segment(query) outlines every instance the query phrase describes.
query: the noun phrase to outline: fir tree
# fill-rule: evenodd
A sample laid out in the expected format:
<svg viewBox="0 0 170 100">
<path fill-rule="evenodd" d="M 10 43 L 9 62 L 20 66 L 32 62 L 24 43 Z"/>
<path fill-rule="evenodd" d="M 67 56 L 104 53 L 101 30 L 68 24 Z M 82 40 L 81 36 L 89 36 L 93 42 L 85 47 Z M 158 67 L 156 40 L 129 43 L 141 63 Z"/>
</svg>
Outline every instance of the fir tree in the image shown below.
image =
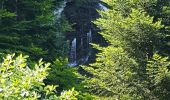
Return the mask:
<svg viewBox="0 0 170 100">
<path fill-rule="evenodd" d="M 54 10 L 60 6 L 53 0 L 46 0 L 42 1 L 36 0 L 1 0 L 0 3 L 1 4 L 0 11 L 0 47 L 1 45 L 0 51 L 4 53 L 16 52 L 22 52 L 26 54 L 32 55 L 32 59 L 38 59 L 42 57 L 46 60 L 50 61 L 55 59 L 58 56 L 62 54 L 64 55 L 63 50 L 62 52 L 59 50 L 67 47 L 64 38 L 63 32 L 68 31 L 69 27 L 67 22 L 63 19 L 60 24 L 61 25 L 56 24 L 58 20 L 55 20 Z M 59 45 L 54 45 L 58 43 L 56 43 L 57 38 L 60 38 L 60 43 L 57 44 Z"/>
<path fill-rule="evenodd" d="M 149 0 L 123 0 L 125 1 L 119 0 L 103 0 L 111 8 L 106 11 L 99 11 L 101 17 L 94 22 L 101 30 L 100 34 L 108 41 L 109 45 L 108 47 L 101 47 L 97 45 L 93 47 L 101 51 L 97 56 L 96 63 L 91 64 L 87 66 L 82 67 L 93 76 L 85 80 L 90 91 L 100 95 L 106 96 L 110 96 L 119 100 L 123 99 L 124 100 L 153 99 L 149 97 L 151 96 L 153 91 L 147 86 L 148 81 L 146 72 L 147 60 L 153 57 L 155 51 L 159 50 L 161 43 L 161 39 L 165 37 L 165 35 L 161 33 L 160 29 L 164 28 L 164 25 L 161 25 L 161 20 L 155 21 L 153 16 L 152 18 L 147 11 L 148 7 L 152 6 L 157 3 L 157 1 Z"/>
</svg>

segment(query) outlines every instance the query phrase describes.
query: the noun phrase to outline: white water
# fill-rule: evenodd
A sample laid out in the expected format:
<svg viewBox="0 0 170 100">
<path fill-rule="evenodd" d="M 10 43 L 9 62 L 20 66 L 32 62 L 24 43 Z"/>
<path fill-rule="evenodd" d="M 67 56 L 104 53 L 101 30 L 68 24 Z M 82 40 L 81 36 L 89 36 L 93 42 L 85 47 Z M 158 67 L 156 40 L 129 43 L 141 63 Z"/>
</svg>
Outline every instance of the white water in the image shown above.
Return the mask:
<svg viewBox="0 0 170 100">
<path fill-rule="evenodd" d="M 65 6 L 66 8 L 66 3 L 68 2 L 64 1 L 63 1 L 60 8 L 57 8 L 54 12 L 55 17 L 56 15 L 56 19 L 60 19 L 63 11 L 64 11 Z"/>
<path fill-rule="evenodd" d="M 75 37 L 72 42 L 70 54 L 70 61 L 69 66 L 76 66 L 77 65 L 76 58 L 76 49 L 77 41 Z"/>
<path fill-rule="evenodd" d="M 108 8 L 100 3 L 98 4 L 100 8 L 100 9 L 106 11 Z"/>
<path fill-rule="evenodd" d="M 91 28 L 90 30 L 87 34 L 87 41 L 88 47 L 92 41 L 92 35 Z"/>
<path fill-rule="evenodd" d="M 91 28 L 87 34 L 87 49 L 85 49 L 89 51 L 88 52 L 85 57 L 80 60 L 84 63 L 81 64 L 84 64 L 88 61 L 91 54 L 91 48 L 90 43 L 92 43 L 92 33 Z"/>
</svg>

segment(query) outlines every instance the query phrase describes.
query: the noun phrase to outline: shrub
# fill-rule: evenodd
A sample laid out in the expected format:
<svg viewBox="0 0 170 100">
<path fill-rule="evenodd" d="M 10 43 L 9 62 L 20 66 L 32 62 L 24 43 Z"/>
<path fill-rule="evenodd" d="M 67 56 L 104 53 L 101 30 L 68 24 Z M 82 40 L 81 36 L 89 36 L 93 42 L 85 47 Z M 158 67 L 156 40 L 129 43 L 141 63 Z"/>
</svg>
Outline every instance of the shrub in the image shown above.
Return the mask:
<svg viewBox="0 0 170 100">
<path fill-rule="evenodd" d="M 2 63 L 0 63 L 0 98 L 3 99 L 15 99 L 19 100 L 28 99 L 34 100 L 40 98 L 46 98 L 52 96 L 57 98 L 58 97 L 54 96 L 54 88 L 55 90 L 56 86 L 45 86 L 45 85 L 43 82 L 43 81 L 46 77 L 48 75 L 49 65 L 51 64 L 42 62 L 42 58 L 41 61 L 40 59 L 37 65 L 36 63 L 34 69 L 30 69 L 26 62 L 28 57 L 29 56 L 22 56 L 22 53 L 20 56 L 16 57 L 15 58 L 15 54 L 11 55 L 7 55 L 4 59 Z"/>
</svg>

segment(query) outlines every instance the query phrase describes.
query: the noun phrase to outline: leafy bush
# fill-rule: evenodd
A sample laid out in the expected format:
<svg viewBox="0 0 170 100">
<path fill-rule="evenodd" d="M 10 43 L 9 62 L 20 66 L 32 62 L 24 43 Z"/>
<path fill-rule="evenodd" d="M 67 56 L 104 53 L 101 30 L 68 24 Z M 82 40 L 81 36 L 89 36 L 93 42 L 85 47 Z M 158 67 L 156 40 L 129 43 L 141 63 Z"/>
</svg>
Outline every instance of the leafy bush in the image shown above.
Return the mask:
<svg viewBox="0 0 170 100">
<path fill-rule="evenodd" d="M 0 99 L 3 100 L 35 100 L 39 99 L 52 100 L 61 100 L 64 98 L 68 98 L 65 100 L 76 100 L 76 95 L 78 95 L 78 91 L 77 93 L 74 89 L 68 91 L 64 91 L 62 95 L 59 97 L 56 96 L 55 92 L 56 86 L 52 85 L 49 85 L 45 86 L 45 83 L 44 85 L 43 80 L 47 77 L 50 64 L 42 62 L 42 58 L 36 65 L 35 63 L 34 69 L 30 69 L 28 65 L 27 64 L 27 60 L 28 56 L 23 56 L 21 55 L 17 57 L 16 58 L 14 53 L 13 55 L 7 55 L 4 59 L 2 63 L 0 63 Z M 70 99 L 73 98 L 75 99 Z"/>
<path fill-rule="evenodd" d="M 54 92 L 53 92 L 56 87 L 57 86 L 46 86 L 45 88 L 45 84 L 43 82 L 43 81 L 46 77 L 48 75 L 49 65 L 51 64 L 47 63 L 46 64 L 40 60 L 39 60 L 38 64 L 35 65 L 35 69 L 33 70 L 29 68 L 26 62 L 28 57 L 29 56 L 23 56 L 21 55 L 17 57 L 16 58 L 14 53 L 13 55 L 7 55 L 6 57 L 0 65 L 0 85 L 1 83 L 0 90 L 0 98 L 3 99 L 12 99 L 23 100 L 24 98 L 33 100 L 37 99 L 41 97 L 47 98 L 49 96 L 54 94 Z"/>
<path fill-rule="evenodd" d="M 60 99 L 65 100 L 79 100 L 75 97 L 79 94 L 78 92 L 73 89 L 75 88 L 72 88 L 72 90 L 65 91 L 61 93 Z"/>
</svg>

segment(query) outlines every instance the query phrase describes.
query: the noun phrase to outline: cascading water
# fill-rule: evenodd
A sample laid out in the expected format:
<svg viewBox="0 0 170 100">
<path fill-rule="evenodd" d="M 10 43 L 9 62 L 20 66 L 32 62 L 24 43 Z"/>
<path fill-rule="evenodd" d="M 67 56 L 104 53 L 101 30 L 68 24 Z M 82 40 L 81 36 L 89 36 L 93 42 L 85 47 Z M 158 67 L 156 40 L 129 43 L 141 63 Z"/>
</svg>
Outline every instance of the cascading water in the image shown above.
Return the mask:
<svg viewBox="0 0 170 100">
<path fill-rule="evenodd" d="M 76 38 L 74 38 L 71 45 L 70 54 L 69 61 L 70 59 L 69 63 L 70 61 L 69 66 L 76 66 L 77 65 L 76 56 L 77 56 L 76 53 L 76 48 L 77 42 Z"/>
<path fill-rule="evenodd" d="M 60 19 L 61 17 L 62 11 L 63 13 L 65 6 L 66 8 L 66 3 L 68 2 L 64 1 L 63 1 L 60 8 L 57 8 L 54 12 L 55 17 L 56 15 L 56 19 Z"/>
<path fill-rule="evenodd" d="M 87 46 L 86 50 L 87 52 L 85 56 L 80 60 L 82 65 L 83 64 L 84 64 L 88 61 L 91 54 L 91 48 L 90 43 L 92 43 L 92 33 L 91 28 L 87 34 L 87 38 L 86 36 L 87 40 Z"/>
<path fill-rule="evenodd" d="M 87 34 L 87 43 L 89 47 L 87 48 L 90 48 L 90 44 L 92 41 L 92 35 L 91 28 L 90 30 Z"/>
<path fill-rule="evenodd" d="M 92 43 L 92 33 L 91 28 L 87 34 L 87 46 L 88 44 L 87 48 L 88 52 L 87 54 L 84 62 L 87 62 L 91 54 L 91 48 L 90 43 Z"/>
<path fill-rule="evenodd" d="M 108 8 L 102 4 L 100 2 L 98 5 L 100 9 L 106 11 Z"/>
<path fill-rule="evenodd" d="M 100 0 L 97 0 L 97 2 L 89 2 L 91 3 L 90 5 L 86 4 L 82 6 L 84 7 L 79 6 L 75 6 L 77 5 L 77 1 L 73 0 L 67 0 L 67 5 L 64 9 L 64 13 L 66 17 L 72 25 L 75 31 L 67 33 L 66 36 L 69 41 L 69 48 L 70 48 L 68 52 L 69 52 L 69 63 L 68 65 L 73 67 L 81 64 L 86 64 L 90 63 L 94 58 L 95 60 L 94 54 L 95 56 L 96 51 L 92 49 L 91 45 L 90 43 L 94 42 L 98 42 L 97 38 L 101 38 L 101 36 L 97 34 L 97 32 L 99 29 L 94 26 L 91 22 L 91 21 L 96 19 L 96 18 L 100 17 L 96 9 L 101 10 L 107 10 L 107 7 L 103 4 L 105 3 L 100 2 Z M 99 44 L 100 42 L 102 40 L 99 40 Z M 76 45 L 76 46 L 73 45 L 77 44 Z M 95 36 L 94 38 L 92 37 Z M 74 42 L 76 41 L 77 43 Z"/>
<path fill-rule="evenodd" d="M 55 38 L 54 42 L 54 46 L 56 46 L 56 49 L 60 44 L 61 46 L 62 45 L 62 42 L 61 43 L 61 44 L 59 43 L 61 42 L 57 42 L 59 41 L 63 41 L 64 40 L 64 36 L 62 35 L 64 35 L 61 29 L 59 28 L 62 26 L 61 22 L 63 21 L 61 20 L 63 12 L 66 6 L 66 2 L 67 4 L 66 0 L 62 0 L 64 1 L 56 1 L 60 4 L 56 4 L 57 6 L 54 11 L 53 13 L 55 17 L 54 18 L 52 24 L 53 24 L 58 27 L 56 27 L 57 31 L 54 33 L 56 33 L 54 38 Z"/>
<path fill-rule="evenodd" d="M 76 44 L 77 46 L 76 42 L 76 38 L 74 38 L 71 44 L 70 50 L 69 61 L 69 63 L 70 61 L 69 66 L 75 66 L 80 64 L 84 64 L 88 62 L 86 61 L 88 61 L 91 54 L 91 48 L 90 43 L 92 43 L 92 33 L 91 28 L 87 34 L 86 32 L 86 37 L 84 37 L 84 39 L 83 38 L 82 36 L 80 39 L 80 47 L 81 49 L 80 50 L 84 51 L 84 53 L 82 57 L 78 59 L 76 59 L 76 56 L 80 56 L 81 55 L 76 55 L 76 46 L 77 48 Z M 83 40 L 85 40 L 87 41 L 85 42 L 83 42 Z M 85 50 L 82 50 L 83 49 Z"/>
</svg>

